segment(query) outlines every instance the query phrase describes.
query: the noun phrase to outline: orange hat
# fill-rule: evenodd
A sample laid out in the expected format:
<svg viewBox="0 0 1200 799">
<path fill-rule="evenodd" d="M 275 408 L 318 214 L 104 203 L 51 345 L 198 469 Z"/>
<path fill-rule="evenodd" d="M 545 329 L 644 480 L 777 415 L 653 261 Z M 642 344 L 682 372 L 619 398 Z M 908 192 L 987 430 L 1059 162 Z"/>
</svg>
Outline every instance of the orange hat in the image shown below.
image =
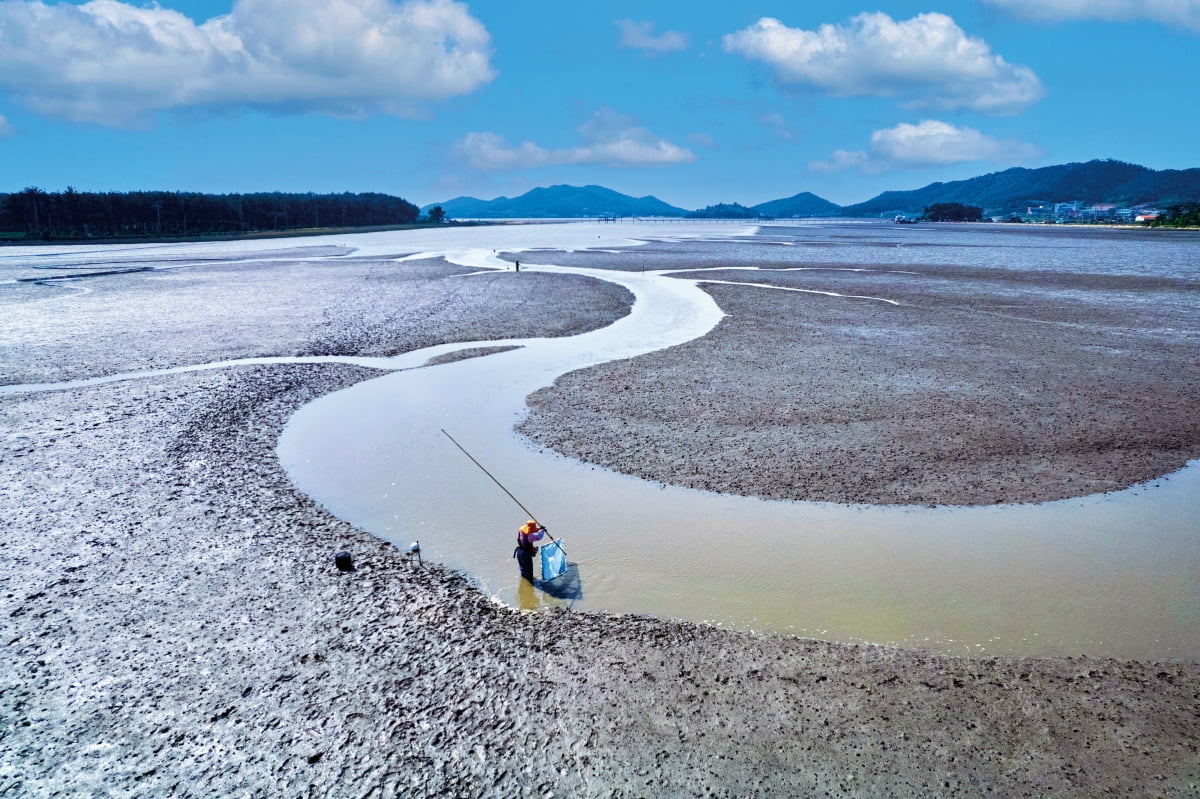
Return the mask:
<svg viewBox="0 0 1200 799">
<path fill-rule="evenodd" d="M 533 532 L 537 530 L 539 525 L 533 520 L 528 520 L 522 528 L 523 531 L 527 532 Z"/>
</svg>

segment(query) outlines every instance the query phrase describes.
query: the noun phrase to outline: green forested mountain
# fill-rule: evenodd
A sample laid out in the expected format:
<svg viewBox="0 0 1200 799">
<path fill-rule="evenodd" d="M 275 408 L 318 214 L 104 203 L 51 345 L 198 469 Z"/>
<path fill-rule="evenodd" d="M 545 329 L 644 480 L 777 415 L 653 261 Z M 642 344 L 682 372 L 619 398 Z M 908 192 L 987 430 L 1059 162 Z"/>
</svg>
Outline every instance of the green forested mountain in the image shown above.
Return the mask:
<svg viewBox="0 0 1200 799">
<path fill-rule="evenodd" d="M 651 196 L 636 198 L 599 186 L 592 185 L 580 187 L 564 185 L 555 185 L 545 188 L 537 188 L 515 198 L 501 197 L 488 201 L 470 197 L 462 197 L 424 207 L 424 212 L 435 205 L 440 205 L 450 219 L 506 218 L 585 218 L 629 216 L 654 216 L 681 217 L 687 212 Z"/>
<path fill-rule="evenodd" d="M 561 185 L 535 189 L 517 198 L 502 197 L 488 201 L 463 196 L 440 204 L 451 219 L 492 218 L 581 218 L 611 216 L 652 216 L 718 218 L 861 216 L 901 213 L 919 217 L 928 206 L 950 203 L 981 207 L 986 216 L 1019 210 L 1032 203 L 1080 202 L 1085 203 L 1114 203 L 1125 207 L 1145 203 L 1164 207 L 1200 201 L 1200 169 L 1158 170 L 1113 160 L 1099 160 L 1033 169 L 1015 168 L 960 181 L 934 183 L 915 190 L 885 192 L 866 202 L 841 207 L 807 191 L 747 208 L 737 202 L 717 204 L 692 212 L 669 205 L 651 196 L 636 199 L 599 186 L 576 187 Z"/>
<path fill-rule="evenodd" d="M 842 209 L 836 204 L 809 192 L 802 192 L 791 197 L 765 202 L 751 207 L 755 211 L 765 216 L 780 218 L 811 217 L 826 217 L 839 215 Z"/>
<path fill-rule="evenodd" d="M 1036 169 L 1014 168 L 961 181 L 932 184 L 912 191 L 887 191 L 868 201 L 843 208 L 842 214 L 848 216 L 873 216 L 895 212 L 917 213 L 934 204 L 953 202 L 980 206 L 988 213 L 1003 212 L 1035 201 L 1049 203 L 1079 201 L 1089 203 L 1115 203 L 1123 205 L 1154 203 L 1165 205 L 1200 200 L 1200 169 L 1156 171 L 1145 167 L 1112 160 L 1095 160 L 1084 163 L 1073 163 Z"/>
</svg>

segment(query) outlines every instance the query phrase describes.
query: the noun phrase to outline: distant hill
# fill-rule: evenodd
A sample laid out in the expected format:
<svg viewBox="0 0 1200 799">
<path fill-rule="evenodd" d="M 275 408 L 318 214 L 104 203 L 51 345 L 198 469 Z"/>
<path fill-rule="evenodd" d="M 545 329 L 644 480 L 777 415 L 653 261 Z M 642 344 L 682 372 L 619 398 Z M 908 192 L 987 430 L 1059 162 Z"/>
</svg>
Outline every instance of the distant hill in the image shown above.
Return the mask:
<svg viewBox="0 0 1200 799">
<path fill-rule="evenodd" d="M 668 204 L 652 196 L 636 198 L 599 186 L 592 185 L 580 187 L 564 185 L 556 185 L 546 188 L 536 188 L 515 198 L 501 197 L 488 201 L 470 197 L 461 197 L 441 203 L 433 203 L 420 209 L 424 212 L 436 205 L 440 205 L 450 219 L 496 218 L 573 218 L 649 216 L 683 217 L 686 210 Z"/>
<path fill-rule="evenodd" d="M 839 215 L 842 210 L 840 206 L 809 192 L 802 192 L 789 198 L 774 200 L 755 205 L 751 209 L 765 216 L 780 218 L 809 217 L 826 217 Z"/>
<path fill-rule="evenodd" d="M 721 219 L 757 219 L 762 218 L 762 214 L 755 210 L 748 208 L 737 203 L 712 205 L 686 214 L 686 218 Z"/>
<path fill-rule="evenodd" d="M 866 202 L 844 207 L 840 214 L 847 216 L 874 216 L 897 212 L 920 214 L 925 207 L 938 203 L 955 202 L 983 207 L 986 213 L 997 213 L 1019 208 L 1033 201 L 1049 203 L 1079 201 L 1089 203 L 1115 203 L 1128 206 L 1143 203 L 1169 204 L 1200 201 L 1200 168 L 1184 170 L 1157 170 L 1113 160 L 1095 160 L 1084 163 L 1072 163 L 1034 169 L 1014 168 L 965 180 L 932 184 L 912 191 L 887 191 Z"/>
<path fill-rule="evenodd" d="M 422 207 L 422 213 L 439 204 L 450 219 L 507 218 L 680 217 L 723 218 L 869 216 L 900 214 L 919 216 L 925 208 L 942 202 L 982 207 L 986 216 L 1021 211 L 1031 203 L 1081 202 L 1086 203 L 1112 203 L 1126 207 L 1141 204 L 1173 205 L 1200 202 L 1200 168 L 1181 170 L 1158 170 L 1114 160 L 1096 160 L 1084 163 L 1071 163 L 1034 169 L 1014 168 L 961 181 L 934 183 L 915 190 L 885 192 L 865 202 L 842 207 L 808 192 L 747 207 L 734 202 L 690 212 L 649 196 L 636 198 L 594 185 L 579 187 L 563 185 L 535 189 L 515 198 L 501 197 L 487 201 L 467 196 Z"/>
</svg>

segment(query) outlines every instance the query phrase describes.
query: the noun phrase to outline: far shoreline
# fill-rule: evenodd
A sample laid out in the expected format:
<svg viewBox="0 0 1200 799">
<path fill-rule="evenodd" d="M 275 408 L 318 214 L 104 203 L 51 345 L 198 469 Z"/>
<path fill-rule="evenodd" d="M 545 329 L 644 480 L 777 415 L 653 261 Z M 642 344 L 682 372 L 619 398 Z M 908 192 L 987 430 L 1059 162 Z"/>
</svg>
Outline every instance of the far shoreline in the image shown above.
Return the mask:
<svg viewBox="0 0 1200 799">
<path fill-rule="evenodd" d="M 0 247 L 44 247 L 71 245 L 154 244 L 214 243 L 228 241 L 251 241 L 388 232 L 431 228 L 484 226 L 492 222 L 473 222 L 419 223 L 396 225 L 353 227 L 310 228 L 279 231 L 249 231 L 237 234 L 223 233 L 172 236 L 42 239 L 32 240 L 0 239 Z"/>
<path fill-rule="evenodd" d="M 602 224 L 617 222 L 651 223 L 663 221 L 693 224 L 716 223 L 732 223 L 770 225 L 774 224 L 836 222 L 864 222 L 883 225 L 896 224 L 882 217 L 713 218 L 657 217 L 537 217 L 526 218 L 490 217 L 473 217 L 465 220 L 448 220 L 442 223 L 349 227 L 311 228 L 280 231 L 249 231 L 237 234 L 221 233 L 180 236 L 149 236 L 47 239 L 32 240 L 0 238 L 0 249 L 8 247 L 43 247 L 85 245 L 211 243 L 230 241 L 255 241 L 401 231 L 407 230 L 530 224 L 565 224 L 583 222 Z M 906 225 L 953 226 L 965 225 L 1019 229 L 1029 227 L 1063 229 L 1200 232 L 1200 226 L 1179 226 L 1136 224 L 1026 222 L 1018 223 L 976 221 L 964 222 L 914 220 Z"/>
</svg>

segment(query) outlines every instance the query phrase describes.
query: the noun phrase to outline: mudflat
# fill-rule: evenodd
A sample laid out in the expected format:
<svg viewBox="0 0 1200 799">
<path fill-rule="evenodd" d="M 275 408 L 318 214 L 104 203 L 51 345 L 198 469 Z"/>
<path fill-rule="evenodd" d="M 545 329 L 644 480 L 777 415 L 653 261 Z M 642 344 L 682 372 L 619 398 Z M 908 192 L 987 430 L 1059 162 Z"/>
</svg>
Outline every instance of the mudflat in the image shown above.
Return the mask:
<svg viewBox="0 0 1200 799">
<path fill-rule="evenodd" d="M 701 279 L 727 315 L 715 332 L 679 347 L 572 373 L 530 398 L 531 413 L 519 429 L 545 446 L 576 458 L 663 483 L 766 498 L 876 504 L 973 505 L 1048 501 L 1121 489 L 1178 470 L 1200 454 L 1200 267 L 1184 278 L 938 264 L 934 265 L 805 260 L 803 272 L 778 265 L 747 272 L 717 253 L 701 271 L 679 271 L 679 277 Z M 654 251 L 625 259 L 661 267 Z M 597 255 L 562 258 L 591 263 Z"/>
<path fill-rule="evenodd" d="M 344 365 L 277 365 L 159 376 L 72 390 L 0 396 L 0 512 L 6 520 L 0 602 L 0 795 L 639 796 L 1097 796 L 1190 796 L 1199 790 L 1200 665 L 1087 659 L 953 658 L 891 648 L 744 633 L 639 616 L 517 611 L 496 604 L 436 562 L 419 566 L 395 549 L 327 513 L 293 487 L 274 455 L 278 432 L 301 404 L 377 373 Z M 470 277 L 443 264 L 304 265 L 303 274 L 326 289 L 273 302 L 277 264 L 181 270 L 173 290 L 144 282 L 155 273 L 102 276 L 88 281 L 95 296 L 55 300 L 38 313 L 17 306 L 46 299 L 29 292 L 4 304 L 26 318 L 64 317 L 4 354 L 9 382 L 42 382 L 247 355 L 393 352 L 439 341 L 563 334 L 602 325 L 626 312 L 629 295 L 601 281 L 523 272 Z M 561 400 L 599 391 L 561 385 L 537 398 L 535 422 Z M 750 287 L 712 287 L 734 323 Z M 748 381 L 737 361 L 710 367 L 710 385 L 725 373 Z M 351 551 L 357 570 L 337 572 L 332 555 Z M 718 328 L 715 347 L 743 347 Z M 202 304 L 224 296 L 216 321 Z"/>
</svg>

